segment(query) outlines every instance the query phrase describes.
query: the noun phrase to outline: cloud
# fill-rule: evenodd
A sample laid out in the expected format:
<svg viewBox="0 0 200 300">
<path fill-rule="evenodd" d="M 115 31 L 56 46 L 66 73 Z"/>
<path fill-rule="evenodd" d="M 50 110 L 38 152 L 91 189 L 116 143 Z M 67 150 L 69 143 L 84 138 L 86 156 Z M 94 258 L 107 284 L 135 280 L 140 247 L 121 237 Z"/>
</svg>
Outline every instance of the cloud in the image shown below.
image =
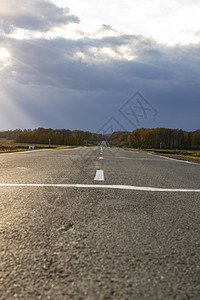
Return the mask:
<svg viewBox="0 0 200 300">
<path fill-rule="evenodd" d="M 17 29 L 22 29 L 34 31 L 46 32 L 55 27 L 58 27 L 66 25 L 70 23 L 78 23 L 80 22 L 79 18 L 75 16 L 70 14 L 70 10 L 67 8 L 60 8 L 51 2 L 46 0 L 21 0 L 17 1 L 13 0 L 0 0 L 0 27 L 2 31 L 6 33 L 10 33 Z"/>
<path fill-rule="evenodd" d="M 138 91 L 143 93 L 159 112 L 158 123 L 149 121 L 142 126 L 171 126 L 186 128 L 185 117 L 188 113 L 191 117 L 187 127 L 196 129 L 199 121 L 197 112 L 200 108 L 200 102 L 199 81 L 200 77 L 199 62 L 200 44 L 190 44 L 186 46 L 177 45 L 170 47 L 164 44 L 159 43 L 154 39 L 135 34 L 124 34 L 116 31 L 114 26 L 104 23 L 99 30 L 99 35 L 102 31 L 102 38 L 87 36 L 85 32 L 79 31 L 79 38 L 75 40 L 67 38 L 41 38 L 17 39 L 8 35 L 0 34 L 0 67 L 0 90 L 1 94 L 0 105 L 0 112 L 2 116 L 6 116 L 13 121 L 13 127 L 27 127 L 38 126 L 88 129 L 94 131 L 113 114 L 113 107 L 117 111 L 132 93 Z M 47 1 L 20 0 L 20 4 L 10 0 L 4 2 L 0 1 L 1 8 L 0 15 L 0 25 L 4 32 L 11 32 L 18 28 L 40 32 L 46 32 L 57 26 L 80 22 L 67 8 L 60 8 Z M 7 126 L 0 124 L 0 129 Z M 10 106 L 14 110 L 9 113 Z M 24 122 L 21 121 L 24 115 Z"/>
<path fill-rule="evenodd" d="M 136 84 L 139 80 L 152 85 L 156 84 L 173 86 L 178 82 L 197 82 L 200 76 L 200 72 L 198 67 L 200 46 L 197 45 L 181 47 L 169 47 L 158 44 L 154 41 L 141 36 L 122 35 L 118 37 L 111 37 L 100 39 L 102 40 L 85 38 L 77 40 L 70 40 L 59 38 L 50 40 L 46 39 L 18 40 L 8 39 L 1 44 L 5 44 L 11 56 L 8 60 L 6 65 L 2 71 L 2 76 L 9 76 L 18 82 L 28 85 L 34 84 L 39 85 L 59 86 L 63 88 L 78 90 L 124 90 L 130 88 L 131 83 Z"/>
<path fill-rule="evenodd" d="M 95 33 L 95 35 L 100 34 L 107 34 L 105 35 L 112 34 L 113 36 L 113 33 L 117 33 L 119 36 L 119 32 L 111 26 L 108 24 L 102 24 L 102 25 Z"/>
<path fill-rule="evenodd" d="M 178 0 L 138 0 L 130 1 L 110 0 L 102 0 L 98 1 L 90 0 L 83 1 L 79 0 L 68 0 L 67 3 L 73 11 L 79 15 L 81 19 L 81 29 L 91 35 L 97 32 L 102 24 L 110 26 L 119 32 L 127 34 L 140 34 L 147 37 L 151 37 L 165 44 L 169 45 L 197 43 L 197 45 L 200 41 L 198 34 L 195 37 L 195 32 L 199 31 L 200 2 L 196 0 L 186 0 L 182 1 Z M 59 0 L 52 0 L 59 4 L 65 5 L 65 1 Z M 110 32 L 106 30 L 104 33 L 108 34 Z"/>
</svg>

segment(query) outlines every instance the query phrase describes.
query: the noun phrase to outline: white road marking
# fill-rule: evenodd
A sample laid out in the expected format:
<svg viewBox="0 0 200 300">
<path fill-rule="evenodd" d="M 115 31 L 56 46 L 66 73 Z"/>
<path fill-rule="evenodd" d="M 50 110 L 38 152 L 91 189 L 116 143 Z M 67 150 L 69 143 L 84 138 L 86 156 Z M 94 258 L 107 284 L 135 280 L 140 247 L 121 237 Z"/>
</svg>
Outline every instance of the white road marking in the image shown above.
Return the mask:
<svg viewBox="0 0 200 300">
<path fill-rule="evenodd" d="M 173 161 L 177 161 L 178 162 L 192 164 L 196 165 L 200 165 L 199 163 L 192 162 L 184 160 L 172 158 L 164 156 L 158 155 L 147 153 L 147 154 L 152 156 L 161 158 L 166 159 Z"/>
<path fill-rule="evenodd" d="M 29 150 L 29 149 L 26 151 L 12 151 L 14 152 L 1 153 L 1 155 L 8 155 L 23 154 L 27 154 L 40 152 L 45 151 L 56 150 L 58 149 L 39 149 Z"/>
<path fill-rule="evenodd" d="M 142 191 L 155 192 L 175 192 L 194 193 L 200 193 L 200 189 L 173 189 L 165 188 L 145 187 L 138 186 L 120 185 L 103 185 L 83 184 L 10 184 L 2 183 L 1 182 L 0 187 L 46 187 L 75 188 L 86 188 L 105 189 L 109 189 L 128 190 Z M 101 170 L 96 171 L 98 172 L 98 173 L 100 177 L 100 173 L 97 171 L 103 171 Z M 97 179 L 95 180 L 99 180 L 101 179 Z"/>
<path fill-rule="evenodd" d="M 155 159 L 147 158 L 140 158 L 126 157 L 122 157 L 116 156 L 115 158 L 119 159 L 130 160 L 145 161 L 155 161 Z"/>
<path fill-rule="evenodd" d="M 73 150 L 77 150 L 81 148 L 82 147 L 76 147 L 72 148 L 60 149 L 53 148 L 47 149 L 49 148 L 45 149 L 39 149 L 29 150 L 29 149 L 26 151 L 16 151 L 10 152 L 0 153 L 1 156 L 9 155 L 22 154 L 27 154 L 40 152 L 49 151 L 60 151 Z"/>
<path fill-rule="evenodd" d="M 95 180 L 98 181 L 96 180 L 100 181 L 104 181 L 104 171 L 102 170 L 97 170 L 96 173 L 94 180 Z"/>
<path fill-rule="evenodd" d="M 103 149 L 104 148 L 100 147 L 100 155 L 99 159 L 102 160 L 103 160 Z"/>
</svg>

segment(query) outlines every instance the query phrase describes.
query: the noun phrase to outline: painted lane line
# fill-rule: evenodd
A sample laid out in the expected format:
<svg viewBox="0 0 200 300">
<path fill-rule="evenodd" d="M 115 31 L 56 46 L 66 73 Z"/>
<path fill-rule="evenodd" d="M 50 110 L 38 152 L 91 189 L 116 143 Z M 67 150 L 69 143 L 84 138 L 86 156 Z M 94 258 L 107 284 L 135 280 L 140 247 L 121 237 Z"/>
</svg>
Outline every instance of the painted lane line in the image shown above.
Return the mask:
<svg viewBox="0 0 200 300">
<path fill-rule="evenodd" d="M 97 170 L 96 173 L 94 180 L 97 181 L 104 181 L 104 171 L 102 170 Z"/>
<path fill-rule="evenodd" d="M 82 147 L 76 147 L 74 148 L 58 149 L 54 148 L 56 149 L 50 148 L 52 149 L 38 149 L 23 151 L 3 153 L 1 153 L 1 156 L 10 155 L 24 154 L 28 154 L 47 151 L 59 151 L 74 150 L 78 150 Z"/>
<path fill-rule="evenodd" d="M 99 159 L 102 160 L 103 160 L 103 157 L 100 156 Z"/>
<path fill-rule="evenodd" d="M 126 157 L 121 157 L 117 156 L 113 158 L 128 160 L 132 160 L 143 161 L 156 161 L 155 159 L 147 158 L 140 158 Z M 160 160 L 156 160 L 158 161 Z"/>
<path fill-rule="evenodd" d="M 1 185 L 0 183 L 0 187 L 49 187 L 68 188 L 87 188 L 104 189 L 108 189 L 127 190 L 143 191 L 154 192 L 174 192 L 193 193 L 200 193 L 200 189 L 174 189 L 164 188 L 144 187 L 139 186 L 119 185 L 108 185 L 78 184 L 6 184 L 2 183 Z M 99 170 L 97 171 L 99 175 L 97 176 L 101 177 L 99 172 L 103 170 Z M 99 180 L 101 179 L 97 179 L 95 180 Z M 102 176 L 103 172 L 101 175 Z"/>
<path fill-rule="evenodd" d="M 200 165 L 199 163 L 192 162 L 183 160 L 180 159 L 180 160 L 174 158 L 164 157 L 164 158 L 169 160 L 180 162 L 190 164 L 196 165 Z M 164 156 L 158 156 L 162 158 L 163 158 L 163 157 Z"/>
<path fill-rule="evenodd" d="M 199 163 L 192 162 L 183 160 L 179 159 L 181 160 L 174 158 L 167 157 L 159 155 L 158 155 L 147 153 L 147 154 L 152 156 L 161 158 L 173 161 L 177 161 L 178 162 L 191 164 L 196 165 L 200 165 Z"/>
</svg>

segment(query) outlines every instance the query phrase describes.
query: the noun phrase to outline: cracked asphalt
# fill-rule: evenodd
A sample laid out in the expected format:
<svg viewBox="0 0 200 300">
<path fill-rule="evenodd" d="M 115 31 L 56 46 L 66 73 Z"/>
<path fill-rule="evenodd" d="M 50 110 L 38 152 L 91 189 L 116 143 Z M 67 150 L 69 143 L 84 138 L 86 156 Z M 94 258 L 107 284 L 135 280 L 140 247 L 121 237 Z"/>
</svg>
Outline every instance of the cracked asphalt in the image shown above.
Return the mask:
<svg viewBox="0 0 200 300">
<path fill-rule="evenodd" d="M 189 164 L 165 159 L 148 154 L 103 147 L 103 160 L 99 159 L 100 147 L 82 147 L 74 149 L 50 150 L 36 152 L 4 154 L 0 155 L 0 184 L 43 184 L 43 186 L 0 186 L 0 300 L 17 299 L 147 299 L 200 299 L 200 193 L 190 192 L 158 192 L 91 188 L 57 187 L 52 184 L 69 184 L 128 185 L 177 189 L 200 189 L 200 165 Z M 93 181 L 97 170 L 104 170 L 105 181 Z"/>
</svg>

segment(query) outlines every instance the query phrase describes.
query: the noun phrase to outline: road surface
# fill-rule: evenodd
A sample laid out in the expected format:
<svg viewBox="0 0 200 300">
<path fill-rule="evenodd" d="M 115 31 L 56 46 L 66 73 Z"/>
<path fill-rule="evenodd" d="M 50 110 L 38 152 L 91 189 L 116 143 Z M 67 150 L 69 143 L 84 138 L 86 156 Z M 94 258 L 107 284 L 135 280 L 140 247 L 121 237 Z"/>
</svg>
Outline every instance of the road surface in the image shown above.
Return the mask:
<svg viewBox="0 0 200 300">
<path fill-rule="evenodd" d="M 105 147 L 81 147 L 73 149 L 34 151 L 0 155 L 0 295 L 0 299 L 124 299 L 200 299 L 200 235 L 199 231 L 200 217 L 200 164 L 171 160 L 153 155 Z"/>
</svg>

